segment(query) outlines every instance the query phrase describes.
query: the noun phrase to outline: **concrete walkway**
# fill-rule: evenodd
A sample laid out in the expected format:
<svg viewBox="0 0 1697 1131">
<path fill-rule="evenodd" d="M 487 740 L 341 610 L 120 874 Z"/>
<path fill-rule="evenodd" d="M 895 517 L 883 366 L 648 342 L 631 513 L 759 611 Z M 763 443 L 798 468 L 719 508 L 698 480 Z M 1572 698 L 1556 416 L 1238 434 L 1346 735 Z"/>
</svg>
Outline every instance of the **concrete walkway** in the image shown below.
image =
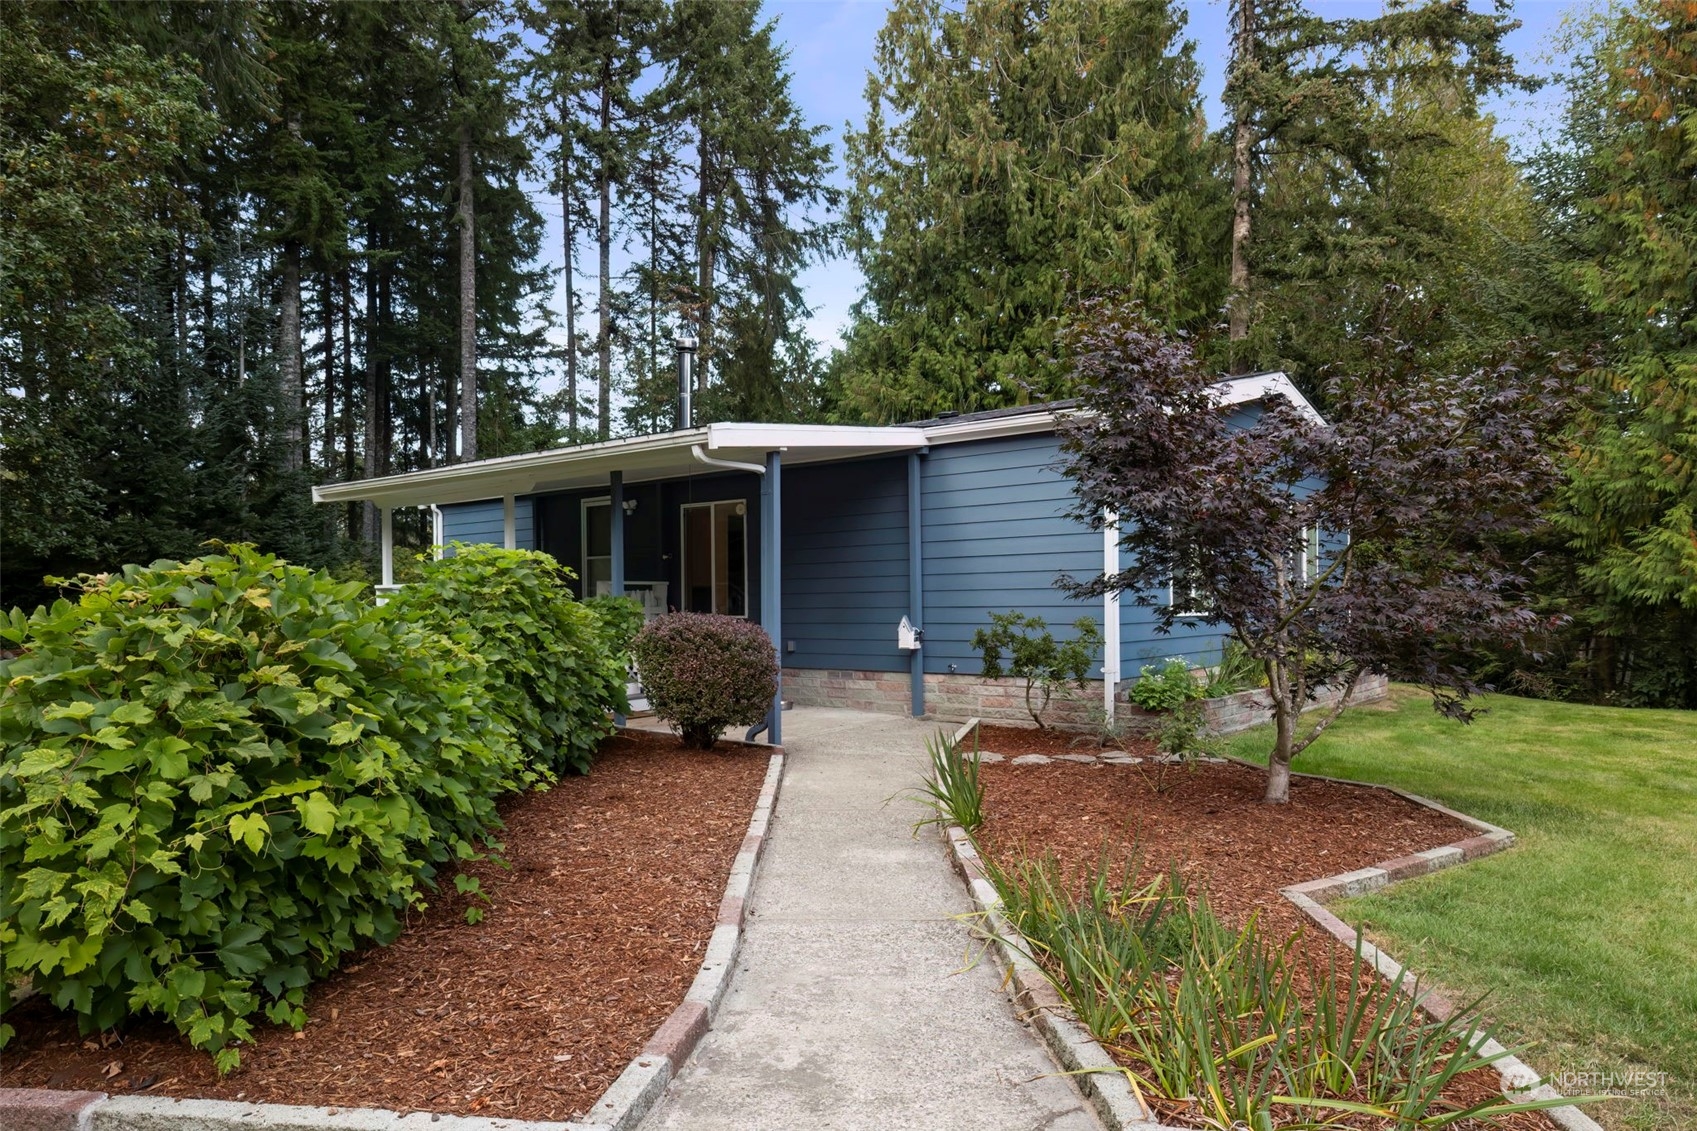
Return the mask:
<svg viewBox="0 0 1697 1131">
<path fill-rule="evenodd" d="M 925 810 L 909 800 L 885 801 L 914 787 L 928 766 L 922 743 L 935 726 L 891 715 L 803 707 L 785 713 L 784 732 L 790 760 L 752 900 L 742 955 L 714 1028 L 643 1126 L 644 1130 L 952 1129 L 1099 1131 L 1100 1123 L 1031 1033 L 1015 1016 L 987 962 L 966 969 L 976 951 L 961 915 L 970 905 L 934 827 L 913 838 L 910 827 Z"/>
</svg>

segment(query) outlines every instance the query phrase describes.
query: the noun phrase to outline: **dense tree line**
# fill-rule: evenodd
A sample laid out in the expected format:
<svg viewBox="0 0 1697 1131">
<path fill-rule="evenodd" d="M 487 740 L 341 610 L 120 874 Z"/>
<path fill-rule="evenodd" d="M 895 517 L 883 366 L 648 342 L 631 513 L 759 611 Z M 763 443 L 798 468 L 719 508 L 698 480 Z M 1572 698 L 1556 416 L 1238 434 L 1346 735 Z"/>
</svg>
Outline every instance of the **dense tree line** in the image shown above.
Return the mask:
<svg viewBox="0 0 1697 1131">
<path fill-rule="evenodd" d="M 253 0 L 243 3 L 18 2 L 0 7 L 0 359 L 5 457 L 4 603 L 32 603 L 50 591 L 41 578 L 190 553 L 206 538 L 253 540 L 296 561 L 353 565 L 375 537 L 376 514 L 311 509 L 308 486 L 671 426 L 670 338 L 683 329 L 702 339 L 703 413 L 784 420 L 817 412 L 819 376 L 794 275 L 832 236 L 808 211 L 830 201 L 828 149 L 789 98 L 786 64 L 757 2 L 492 0 Z M 564 279 L 544 268 L 544 201 L 564 211 Z M 416 541 L 422 515 L 399 515 Z"/>
</svg>

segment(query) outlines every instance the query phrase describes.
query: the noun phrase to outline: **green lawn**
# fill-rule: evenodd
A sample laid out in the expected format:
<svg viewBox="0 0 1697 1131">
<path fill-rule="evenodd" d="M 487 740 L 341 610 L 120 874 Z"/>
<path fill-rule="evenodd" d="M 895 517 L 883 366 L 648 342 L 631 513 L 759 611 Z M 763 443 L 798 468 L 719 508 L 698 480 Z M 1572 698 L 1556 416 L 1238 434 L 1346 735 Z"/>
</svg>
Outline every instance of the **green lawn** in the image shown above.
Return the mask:
<svg viewBox="0 0 1697 1131">
<path fill-rule="evenodd" d="M 1390 703 L 1355 708 L 1294 764 L 1297 770 L 1396 785 L 1515 831 L 1519 845 L 1505 853 L 1335 906 L 1344 919 L 1360 924 L 1394 956 L 1463 994 L 1490 993 L 1485 1010 L 1501 1023 L 1503 1040 L 1543 1073 L 1652 1073 L 1648 1094 L 1588 1109 L 1609 1128 L 1697 1130 L 1697 713 L 1597 708 L 1498 696 L 1487 698 L 1488 713 L 1467 727 L 1439 717 L 1416 689 L 1394 686 Z M 1231 752 L 1264 762 L 1270 727 L 1232 737 Z M 1593 1085 L 1588 1091 L 1632 1092 L 1630 1084 Z"/>
</svg>

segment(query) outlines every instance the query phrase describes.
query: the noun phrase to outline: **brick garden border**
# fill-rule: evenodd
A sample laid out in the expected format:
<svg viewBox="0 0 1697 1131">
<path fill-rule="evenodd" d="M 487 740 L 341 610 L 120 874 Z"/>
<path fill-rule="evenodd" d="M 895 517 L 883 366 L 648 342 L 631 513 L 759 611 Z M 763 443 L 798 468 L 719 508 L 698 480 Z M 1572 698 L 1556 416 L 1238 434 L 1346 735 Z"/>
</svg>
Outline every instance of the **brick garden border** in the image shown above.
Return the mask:
<svg viewBox="0 0 1697 1131">
<path fill-rule="evenodd" d="M 744 838 L 735 857 L 700 969 L 685 997 L 592 1107 L 585 1121 L 535 1121 L 363 1108 L 317 1107 L 34 1089 L 0 1089 L 0 1127 L 7 1131 L 632 1131 L 657 1101 L 711 1025 L 728 986 L 741 941 L 746 904 L 782 782 L 785 757 L 782 747 L 732 742 L 774 752 Z"/>
<path fill-rule="evenodd" d="M 1103 1046 L 1076 1020 L 1042 970 L 1017 946 L 1007 941 L 1018 936 L 1001 912 L 1002 900 L 985 874 L 975 843 L 964 829 L 950 825 L 946 830 L 952 863 L 965 881 L 984 924 L 980 932 L 1003 974 L 1006 988 L 1025 1018 L 1034 1026 L 1059 1067 L 1071 1077 L 1111 1131 L 1182 1131 L 1157 1122 Z M 1405 879 L 1423 875 L 1499 852 L 1513 845 L 1514 833 L 1419 796 L 1390 786 L 1295 772 L 1294 777 L 1331 781 L 1384 791 L 1455 819 L 1475 830 L 1476 835 L 1444 846 L 1388 860 L 1377 865 L 1286 887 L 1280 893 L 1327 933 L 1360 953 L 1388 985 L 1404 974 L 1404 968 L 1324 907 L 1334 900 L 1378 890 Z M 1519 1058 L 1508 1055 L 1494 1063 L 1506 1098 L 1517 1101 L 1561 1098 L 1560 1094 Z M 1448 996 L 1408 975 L 1402 992 L 1413 994 L 1420 1008 L 1435 1019 L 1447 1019 L 1457 1008 Z M 1571 1106 L 1548 1109 L 1543 1113 L 1565 1131 L 1604 1131 L 1593 1119 Z M 1489 1038 L 1478 1047 L 1485 1056 L 1506 1052 L 1498 1042 Z M 973 717 L 953 735 L 958 745 L 981 721 Z M 1258 770 L 1264 768 L 1236 757 L 1227 760 Z"/>
</svg>

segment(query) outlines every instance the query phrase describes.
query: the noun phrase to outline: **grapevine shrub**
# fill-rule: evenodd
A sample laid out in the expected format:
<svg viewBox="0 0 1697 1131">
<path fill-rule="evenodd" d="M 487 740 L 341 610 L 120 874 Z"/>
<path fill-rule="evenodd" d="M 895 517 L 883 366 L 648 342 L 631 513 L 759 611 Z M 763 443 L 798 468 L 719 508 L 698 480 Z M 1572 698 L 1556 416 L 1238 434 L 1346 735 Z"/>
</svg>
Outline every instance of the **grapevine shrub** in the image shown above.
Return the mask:
<svg viewBox="0 0 1697 1131">
<path fill-rule="evenodd" d="M 494 798 L 534 781 L 504 715 L 482 709 L 493 695 L 484 663 L 465 647 L 412 619 L 373 607 L 359 587 L 238 546 L 185 563 L 162 562 L 72 582 L 80 597 L 0 622 L 0 640 L 18 656 L 0 663 L 0 887 L 1 1011 L 11 987 L 24 978 L 89 1031 L 109 1029 L 133 1013 L 161 1014 L 228 1070 L 256 1012 L 299 1027 L 305 987 L 357 947 L 393 940 L 442 865 L 475 855 L 497 822 Z"/>
<path fill-rule="evenodd" d="M 452 556 L 422 561 L 422 579 L 404 588 L 386 607 L 392 614 L 452 637 L 488 662 L 490 706 L 507 719 L 532 766 L 551 773 L 588 771 L 599 743 L 612 731 L 611 713 L 626 711 L 626 657 L 616 638 L 634 631 L 626 624 L 632 607 L 640 624 L 640 607 L 631 601 L 606 598 L 598 608 L 576 602 L 568 585 L 570 573 L 546 553 L 455 543 Z"/>
<path fill-rule="evenodd" d="M 651 621 L 634 638 L 632 647 L 644 689 L 657 715 L 671 724 L 687 746 L 710 749 L 725 726 L 757 724 L 766 716 L 778 688 L 778 666 L 772 642 L 763 628 L 738 617 L 692 613 L 671 613 Z"/>
</svg>

